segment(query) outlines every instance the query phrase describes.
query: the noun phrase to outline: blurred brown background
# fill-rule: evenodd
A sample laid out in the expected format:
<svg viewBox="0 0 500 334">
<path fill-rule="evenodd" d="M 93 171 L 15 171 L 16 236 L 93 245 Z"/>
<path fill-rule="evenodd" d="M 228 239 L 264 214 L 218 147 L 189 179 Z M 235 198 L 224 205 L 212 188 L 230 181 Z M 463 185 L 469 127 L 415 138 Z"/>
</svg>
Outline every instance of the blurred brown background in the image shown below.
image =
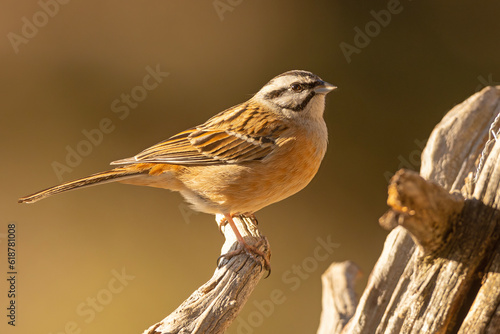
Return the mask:
<svg viewBox="0 0 500 334">
<path fill-rule="evenodd" d="M 81 149 L 87 154 L 60 176 L 65 181 L 106 169 L 110 161 L 130 156 L 186 128 L 201 123 L 215 113 L 247 99 L 272 77 L 290 69 L 308 69 L 340 88 L 328 96 L 325 116 L 330 132 L 330 147 L 318 175 L 303 192 L 257 213 L 261 228 L 272 244 L 272 276 L 261 282 L 229 333 L 315 333 L 321 310 L 321 274 L 332 261 L 354 260 L 366 274 L 360 284 L 360 291 L 380 252 L 387 232 L 378 227 L 377 219 L 385 210 L 387 178 L 401 166 L 418 169 L 421 146 L 444 113 L 485 85 L 500 83 L 499 3 L 399 1 L 265 1 L 261 0 L 153 1 L 73 1 L 55 6 L 55 0 L 23 1 L 2 0 L 1 21 L 1 137 L 2 164 L 1 183 L 0 266 L 3 273 L 7 272 L 5 235 L 9 221 L 18 224 L 18 315 L 15 329 L 7 325 L 3 311 L 0 332 L 25 333 L 101 333 L 116 332 L 139 333 L 174 310 L 190 293 L 211 276 L 223 241 L 212 216 L 190 212 L 179 195 L 163 190 L 114 184 L 73 192 L 31 205 L 17 205 L 16 198 L 58 183 L 54 162 L 66 165 L 67 149 Z M 141 88 L 148 66 L 170 74 L 149 92 Z M 85 146 L 84 132 L 97 128 L 103 119 L 110 119 L 112 131 L 95 137 L 96 144 Z M 321 238 L 339 245 L 326 259 L 313 257 Z M 126 114 L 121 96 L 132 92 L 140 101 Z M 269 304 L 271 292 L 277 288 L 284 294 L 280 304 Z M 2 278 L 0 288 L 1 310 L 5 310 L 7 286 Z M 358 48 L 346 58 L 340 46 Z M 367 28 L 369 39 L 356 36 Z M 113 277 L 125 273 L 121 281 Z"/>
</svg>

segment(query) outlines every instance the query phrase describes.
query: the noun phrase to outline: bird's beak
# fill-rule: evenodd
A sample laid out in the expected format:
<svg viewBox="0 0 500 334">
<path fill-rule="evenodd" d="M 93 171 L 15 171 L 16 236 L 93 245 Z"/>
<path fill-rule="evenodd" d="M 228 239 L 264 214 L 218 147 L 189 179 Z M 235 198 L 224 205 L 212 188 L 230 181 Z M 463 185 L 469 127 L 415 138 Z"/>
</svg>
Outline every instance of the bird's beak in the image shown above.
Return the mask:
<svg viewBox="0 0 500 334">
<path fill-rule="evenodd" d="M 332 91 L 338 87 L 327 82 L 323 82 L 322 84 L 317 86 L 314 88 L 314 92 L 318 94 L 326 94 Z"/>
</svg>

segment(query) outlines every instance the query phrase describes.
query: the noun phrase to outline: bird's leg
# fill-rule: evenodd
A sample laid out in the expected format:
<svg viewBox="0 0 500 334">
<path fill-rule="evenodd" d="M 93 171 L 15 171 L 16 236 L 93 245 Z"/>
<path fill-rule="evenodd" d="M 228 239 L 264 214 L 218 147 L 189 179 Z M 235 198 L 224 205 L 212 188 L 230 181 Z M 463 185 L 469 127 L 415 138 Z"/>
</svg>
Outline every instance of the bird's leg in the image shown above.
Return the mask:
<svg viewBox="0 0 500 334">
<path fill-rule="evenodd" d="M 254 255 L 258 255 L 262 257 L 264 261 L 264 266 L 266 270 L 270 272 L 270 261 L 266 254 L 257 248 L 265 241 L 261 240 L 255 245 L 248 245 L 243 238 L 240 233 L 233 219 L 231 214 L 224 214 L 224 218 L 225 222 L 223 222 L 220 216 L 215 217 L 219 223 L 220 228 L 225 225 L 229 224 L 238 241 L 242 248 L 229 252 L 221 256 L 222 257 L 230 258 L 236 255 L 240 254 L 244 251 L 257 262 L 260 263 L 260 261 Z M 251 217 L 252 221 L 256 218 L 255 217 Z"/>
<path fill-rule="evenodd" d="M 219 227 L 219 232 L 223 235 L 222 228 L 223 227 L 228 224 L 228 220 L 226 219 L 226 215 L 220 214 L 216 214 L 216 221 Z M 250 219 L 254 225 L 258 226 L 258 221 L 254 214 L 250 212 L 242 214 L 240 216 L 242 219 L 245 218 L 245 217 Z"/>
</svg>

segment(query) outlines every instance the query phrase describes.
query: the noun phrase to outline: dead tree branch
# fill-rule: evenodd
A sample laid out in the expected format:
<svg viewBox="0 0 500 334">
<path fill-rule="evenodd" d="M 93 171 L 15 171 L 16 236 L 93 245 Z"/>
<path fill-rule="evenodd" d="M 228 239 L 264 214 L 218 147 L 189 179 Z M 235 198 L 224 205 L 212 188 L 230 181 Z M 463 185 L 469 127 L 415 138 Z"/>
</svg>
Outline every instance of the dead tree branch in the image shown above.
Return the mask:
<svg viewBox="0 0 500 334">
<path fill-rule="evenodd" d="M 147 329 L 143 334 L 190 333 L 223 333 L 237 316 L 257 284 L 265 273 L 263 260 L 259 263 L 246 254 L 246 252 L 228 259 L 222 258 L 211 279 L 199 288 L 174 311 L 164 319 Z M 260 233 L 252 219 L 235 217 L 234 221 L 243 237 L 248 244 L 256 244 L 262 240 L 260 250 L 270 255 L 270 249 L 266 238 Z M 221 251 L 222 255 L 239 247 L 235 235 L 228 224 L 220 228 L 226 239 Z"/>
<path fill-rule="evenodd" d="M 452 109 L 434 129 L 423 152 L 420 176 L 416 172 L 400 171 L 393 177 L 389 186 L 388 203 L 391 209 L 379 220 L 382 226 L 393 230 L 388 237 L 382 254 L 373 270 L 355 313 L 348 324 L 343 329 L 343 333 L 496 333 L 500 332 L 500 222 L 500 142 L 496 136 L 500 128 L 500 87 L 488 87 Z"/>
<path fill-rule="evenodd" d="M 321 316 L 321 326 L 318 330 L 318 334 L 328 334 L 341 333 L 342 329 L 352 316 L 356 308 L 357 300 L 354 290 L 354 286 L 355 282 L 360 275 L 360 269 L 353 262 L 347 261 L 340 263 L 332 263 L 322 276 L 323 296 L 323 310 Z"/>
</svg>

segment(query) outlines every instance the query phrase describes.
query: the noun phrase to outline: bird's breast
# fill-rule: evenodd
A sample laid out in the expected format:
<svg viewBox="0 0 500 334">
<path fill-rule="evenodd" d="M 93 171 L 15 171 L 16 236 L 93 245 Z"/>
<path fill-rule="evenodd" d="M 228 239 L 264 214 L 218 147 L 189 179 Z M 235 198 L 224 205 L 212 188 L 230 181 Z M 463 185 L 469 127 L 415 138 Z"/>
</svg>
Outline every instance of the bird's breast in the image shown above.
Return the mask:
<svg viewBox="0 0 500 334">
<path fill-rule="evenodd" d="M 181 179 L 187 189 L 181 192 L 184 196 L 197 210 L 210 213 L 241 213 L 254 212 L 266 206 L 284 199 L 303 189 L 312 179 L 317 172 L 326 150 L 327 139 L 326 134 L 312 133 L 306 129 L 304 131 L 295 133 L 294 136 L 284 136 L 277 141 L 277 146 L 272 153 L 262 160 L 236 164 L 190 167 Z"/>
</svg>

